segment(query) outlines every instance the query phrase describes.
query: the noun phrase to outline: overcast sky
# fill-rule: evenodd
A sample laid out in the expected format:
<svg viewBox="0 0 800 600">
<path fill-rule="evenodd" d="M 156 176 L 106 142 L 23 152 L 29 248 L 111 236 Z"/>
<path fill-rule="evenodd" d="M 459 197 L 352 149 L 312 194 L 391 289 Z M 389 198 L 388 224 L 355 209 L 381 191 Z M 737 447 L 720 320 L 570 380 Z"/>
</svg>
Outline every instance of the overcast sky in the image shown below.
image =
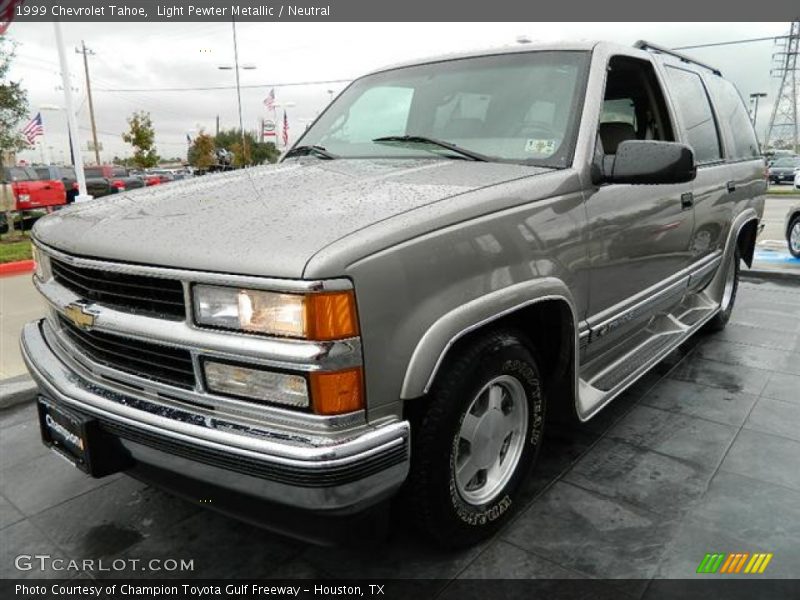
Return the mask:
<svg viewBox="0 0 800 600">
<path fill-rule="evenodd" d="M 91 138 L 83 66 L 74 49 L 83 40 L 96 54 L 89 58 L 98 135 L 104 147 L 103 160 L 132 153 L 119 136 L 126 128 L 126 117 L 135 110 L 149 110 L 156 128 L 158 153 L 164 157 L 185 157 L 187 132 L 192 135 L 201 128 L 213 133 L 217 114 L 223 128 L 238 126 L 235 89 L 173 92 L 141 91 L 114 92 L 108 90 L 233 86 L 235 73 L 216 68 L 233 62 L 231 26 L 228 22 L 212 23 L 89 24 L 75 23 L 63 25 L 72 78 L 78 91 L 80 133 L 83 148 Z M 256 66 L 255 70 L 242 71 L 242 85 L 350 79 L 380 66 L 418 57 L 513 43 L 522 34 L 534 40 L 599 39 L 628 44 L 644 39 L 670 47 L 788 34 L 789 23 L 291 23 L 241 23 L 237 25 L 240 63 Z M 51 23 L 13 23 L 7 35 L 20 43 L 11 76 L 27 87 L 32 115 L 44 106 L 58 107 L 64 104 L 57 53 Z M 721 68 L 747 98 L 751 92 L 767 92 L 770 96 L 759 106 L 758 133 L 762 138 L 778 83 L 769 73 L 774 45 L 771 41 L 686 51 L 697 58 Z M 341 91 L 345 83 L 284 87 L 276 86 L 277 101 L 295 105 L 287 109 L 292 140 L 329 100 L 328 90 Z M 55 110 L 41 111 L 54 161 L 68 160 L 65 113 Z M 242 90 L 245 129 L 256 129 L 259 119 L 268 116 L 262 103 L 270 87 Z M 39 162 L 41 150 L 24 152 L 18 157 Z"/>
</svg>

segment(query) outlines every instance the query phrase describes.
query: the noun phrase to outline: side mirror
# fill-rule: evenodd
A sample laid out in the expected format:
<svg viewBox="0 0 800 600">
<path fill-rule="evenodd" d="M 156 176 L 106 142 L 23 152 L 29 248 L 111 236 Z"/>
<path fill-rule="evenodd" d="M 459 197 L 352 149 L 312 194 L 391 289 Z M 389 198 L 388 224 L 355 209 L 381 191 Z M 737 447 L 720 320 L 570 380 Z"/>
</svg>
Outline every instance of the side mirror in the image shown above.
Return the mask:
<svg viewBox="0 0 800 600">
<path fill-rule="evenodd" d="M 615 157 L 606 157 L 604 179 L 607 183 L 632 184 L 672 184 L 692 181 L 696 176 L 696 169 L 693 152 L 689 146 L 674 142 L 643 140 L 631 140 L 620 142 Z"/>
</svg>

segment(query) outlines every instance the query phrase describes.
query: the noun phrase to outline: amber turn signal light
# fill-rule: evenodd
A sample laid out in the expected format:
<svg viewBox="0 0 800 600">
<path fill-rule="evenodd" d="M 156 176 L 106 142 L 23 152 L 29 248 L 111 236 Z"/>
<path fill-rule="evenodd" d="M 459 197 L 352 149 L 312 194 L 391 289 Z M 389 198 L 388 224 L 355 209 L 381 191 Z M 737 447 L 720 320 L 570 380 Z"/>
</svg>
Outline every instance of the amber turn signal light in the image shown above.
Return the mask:
<svg viewBox="0 0 800 600">
<path fill-rule="evenodd" d="M 354 293 L 351 291 L 311 294 L 305 297 L 305 320 L 306 338 L 311 340 L 326 341 L 358 336 L 359 332 Z"/>
<path fill-rule="evenodd" d="M 356 411 L 364 407 L 363 375 L 361 367 L 347 370 L 332 372 L 312 372 L 309 378 L 313 411 L 320 415 L 333 415 Z"/>
</svg>

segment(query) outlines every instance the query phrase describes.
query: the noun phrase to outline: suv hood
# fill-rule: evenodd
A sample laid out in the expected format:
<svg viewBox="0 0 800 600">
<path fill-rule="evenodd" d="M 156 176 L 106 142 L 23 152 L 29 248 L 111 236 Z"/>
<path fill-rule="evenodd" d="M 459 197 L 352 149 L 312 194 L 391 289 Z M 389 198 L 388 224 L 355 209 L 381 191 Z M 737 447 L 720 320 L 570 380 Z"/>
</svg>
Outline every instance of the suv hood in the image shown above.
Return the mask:
<svg viewBox="0 0 800 600">
<path fill-rule="evenodd" d="M 428 204 L 499 183 L 544 173 L 552 169 L 510 164 L 447 160 L 325 160 L 305 158 L 285 163 L 194 178 L 74 205 L 41 219 L 34 228 L 34 236 L 43 243 L 71 254 L 136 263 L 240 274 L 301 279 L 305 265 L 316 252 L 343 237 L 378 222 Z"/>
</svg>

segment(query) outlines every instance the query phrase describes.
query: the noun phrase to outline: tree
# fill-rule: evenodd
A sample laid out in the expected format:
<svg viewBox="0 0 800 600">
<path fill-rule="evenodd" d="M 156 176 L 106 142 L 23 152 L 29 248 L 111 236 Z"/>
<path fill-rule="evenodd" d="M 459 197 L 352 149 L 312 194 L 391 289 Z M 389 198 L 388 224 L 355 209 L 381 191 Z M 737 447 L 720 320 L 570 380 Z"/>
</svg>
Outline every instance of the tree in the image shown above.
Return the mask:
<svg viewBox="0 0 800 600">
<path fill-rule="evenodd" d="M 215 151 L 215 145 L 214 138 L 201 130 L 192 143 L 188 152 L 188 160 L 191 165 L 197 169 L 205 171 L 216 162 Z"/>
<path fill-rule="evenodd" d="M 3 36 L 0 36 L 0 167 L 3 166 L 4 155 L 25 147 L 25 143 L 16 128 L 19 123 L 28 115 L 28 105 L 26 92 L 19 83 L 8 80 L 7 76 L 15 51 L 16 44 Z"/>
<path fill-rule="evenodd" d="M 246 152 L 242 152 L 242 135 L 240 129 L 221 130 L 214 139 L 216 147 L 225 149 L 231 151 L 234 155 L 234 166 L 257 165 L 267 162 L 274 163 L 281 154 L 273 142 L 258 142 L 255 136 L 252 132 L 245 132 Z"/>
<path fill-rule="evenodd" d="M 5 156 L 25 147 L 26 143 L 17 130 L 17 126 L 28 115 L 28 105 L 26 92 L 21 86 L 19 82 L 14 82 L 8 79 L 8 73 L 15 51 L 15 43 L 0 35 L 0 170 L 4 165 Z M 14 227 L 14 212 L 15 205 L 14 198 L 10 183 L 3 182 L 0 174 L 0 208 L 5 214 L 5 221 L 8 225 L 9 237 L 13 239 L 17 234 Z"/>
<path fill-rule="evenodd" d="M 134 112 L 128 119 L 129 131 L 122 134 L 122 139 L 134 147 L 133 162 L 137 167 L 144 169 L 157 166 L 159 159 L 155 146 L 155 133 L 149 112 L 142 111 Z"/>
</svg>

